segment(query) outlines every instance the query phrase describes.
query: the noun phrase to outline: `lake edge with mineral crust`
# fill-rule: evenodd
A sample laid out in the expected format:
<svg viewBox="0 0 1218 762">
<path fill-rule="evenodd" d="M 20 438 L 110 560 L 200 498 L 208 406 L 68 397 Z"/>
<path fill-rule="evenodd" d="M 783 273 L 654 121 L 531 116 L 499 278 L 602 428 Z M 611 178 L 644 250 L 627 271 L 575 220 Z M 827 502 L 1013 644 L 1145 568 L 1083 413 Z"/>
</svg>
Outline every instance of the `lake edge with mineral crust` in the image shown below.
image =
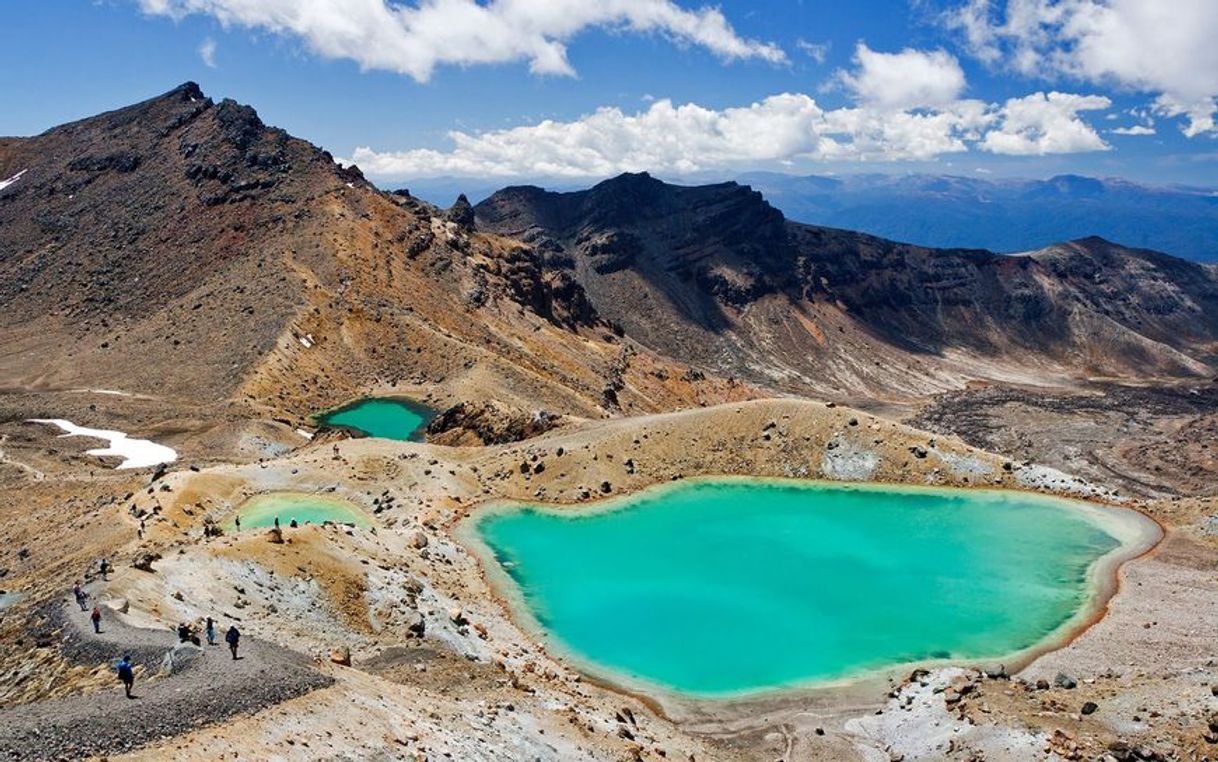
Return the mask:
<svg viewBox="0 0 1218 762">
<path fill-rule="evenodd" d="M 374 525 L 366 513 L 353 503 L 335 496 L 286 491 L 256 494 L 244 500 L 226 519 L 222 527 L 227 531 L 236 531 L 235 517 L 241 516 L 241 530 L 268 528 L 274 526 L 274 518 L 278 516 L 282 528 L 287 528 L 291 520 L 296 519 L 299 524 L 321 524 L 327 521 L 343 524 L 352 524 L 361 528 L 368 528 Z"/>
<path fill-rule="evenodd" d="M 397 441 L 421 441 L 427 425 L 437 414 L 436 410 L 406 397 L 385 396 L 360 398 L 330 409 L 316 413 L 311 417 L 316 424 L 344 430 L 366 437 L 390 439 Z"/>
<path fill-rule="evenodd" d="M 590 503 L 574 504 L 542 504 L 520 501 L 490 501 L 458 524 L 457 535 L 476 555 L 492 589 L 513 619 L 552 654 L 600 683 L 659 701 L 666 709 L 699 707 L 709 701 L 720 708 L 827 690 L 843 695 L 845 690 L 903 675 L 911 668 L 953 665 L 1002 665 L 1018 669 L 1045 653 L 1066 645 L 1102 617 L 1103 610 L 1117 586 L 1117 570 L 1124 561 L 1144 554 L 1162 538 L 1159 524 L 1137 511 L 1022 490 L 942 487 L 877 483 L 845 483 L 772 477 L 707 476 L 650 486 L 638 491 Z M 485 523 L 499 516 L 526 513 L 574 520 L 627 510 L 675 491 L 718 485 L 803 489 L 842 493 L 884 493 L 1000 501 L 1012 499 L 1075 512 L 1075 518 L 1106 534 L 1115 543 L 1110 550 L 1091 559 L 1079 584 L 1080 601 L 1069 616 L 1028 645 L 992 654 L 894 660 L 832 676 L 789 680 L 779 683 L 728 690 L 690 691 L 602 663 L 567 644 L 561 633 L 546 626 L 526 599 L 527 591 L 501 563 L 497 552 L 481 530 Z"/>
</svg>

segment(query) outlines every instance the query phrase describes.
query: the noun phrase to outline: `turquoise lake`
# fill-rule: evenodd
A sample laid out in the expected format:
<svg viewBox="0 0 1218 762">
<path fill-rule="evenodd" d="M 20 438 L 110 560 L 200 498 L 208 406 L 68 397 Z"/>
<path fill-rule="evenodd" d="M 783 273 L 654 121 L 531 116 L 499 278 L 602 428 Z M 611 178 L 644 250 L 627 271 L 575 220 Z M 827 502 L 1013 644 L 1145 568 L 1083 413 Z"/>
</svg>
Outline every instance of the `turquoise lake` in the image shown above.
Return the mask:
<svg viewBox="0 0 1218 762">
<path fill-rule="evenodd" d="M 519 614 L 544 632 L 552 648 L 611 680 L 697 696 L 726 696 L 853 677 L 888 667 L 935 659 L 976 660 L 1003 657 L 1036 645 L 1085 611 L 1097 593 L 1092 565 L 1138 532 L 1103 510 L 1053 498 L 1014 492 L 836 486 L 795 481 L 724 479 L 690 481 L 646 491 L 592 511 L 513 505 L 489 512 L 473 526 L 506 575 L 497 574 Z"/>
<path fill-rule="evenodd" d="M 419 437 L 423 428 L 432 416 L 432 411 L 425 407 L 403 399 L 389 398 L 368 398 L 318 416 L 319 422 L 331 426 L 350 429 L 370 437 L 400 440 L 413 440 Z"/>
</svg>

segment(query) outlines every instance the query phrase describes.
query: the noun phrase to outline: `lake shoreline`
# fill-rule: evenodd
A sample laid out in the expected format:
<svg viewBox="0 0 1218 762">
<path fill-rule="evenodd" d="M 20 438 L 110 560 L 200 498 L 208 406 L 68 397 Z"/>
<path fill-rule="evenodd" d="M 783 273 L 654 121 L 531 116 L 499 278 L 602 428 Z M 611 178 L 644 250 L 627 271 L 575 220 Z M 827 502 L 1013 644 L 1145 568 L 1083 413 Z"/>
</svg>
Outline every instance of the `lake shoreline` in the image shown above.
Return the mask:
<svg viewBox="0 0 1218 762">
<path fill-rule="evenodd" d="M 664 482 L 585 503 L 536 502 L 496 499 L 477 504 L 452 528 L 453 534 L 477 559 L 485 583 L 508 617 L 556 660 L 579 672 L 587 681 L 638 700 L 675 722 L 718 722 L 753 717 L 797 704 L 804 707 L 811 704 L 839 707 L 865 704 L 879 690 L 887 690 L 915 669 L 936 669 L 945 667 L 988 668 L 1002 666 L 1010 675 L 1022 670 L 1045 654 L 1066 647 L 1104 617 L 1109 603 L 1120 589 L 1120 569 L 1125 563 L 1153 552 L 1165 535 L 1160 523 L 1136 509 L 1023 489 L 858 482 L 733 475 L 701 475 L 670 482 Z M 659 497 L 676 489 L 689 488 L 691 484 L 735 483 L 766 484 L 795 489 L 831 487 L 836 490 L 959 496 L 980 493 L 1039 498 L 1086 513 L 1089 521 L 1105 530 L 1119 544 L 1089 564 L 1086 581 L 1087 601 L 1064 622 L 1029 647 L 994 657 L 930 659 L 903 662 L 884 667 L 863 669 L 841 677 L 812 679 L 779 686 L 709 695 L 693 694 L 623 674 L 574 652 L 543 627 L 523 601 L 520 585 L 507 573 L 477 527 L 494 515 L 526 509 L 555 516 L 571 518 L 609 513 L 636 505 L 638 500 Z"/>
</svg>

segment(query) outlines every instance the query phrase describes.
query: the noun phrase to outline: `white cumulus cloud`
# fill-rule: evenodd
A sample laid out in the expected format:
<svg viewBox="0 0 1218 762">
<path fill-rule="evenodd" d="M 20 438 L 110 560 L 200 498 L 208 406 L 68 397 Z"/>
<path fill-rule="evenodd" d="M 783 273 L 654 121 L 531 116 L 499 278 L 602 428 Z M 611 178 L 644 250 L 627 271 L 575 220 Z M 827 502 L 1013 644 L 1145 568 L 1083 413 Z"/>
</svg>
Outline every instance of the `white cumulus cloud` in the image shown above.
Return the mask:
<svg viewBox="0 0 1218 762">
<path fill-rule="evenodd" d="M 980 144 L 980 148 L 991 152 L 1010 155 L 1038 155 L 1105 150 L 1109 148 L 1092 126 L 1082 120 L 1079 115 L 1080 111 L 1101 110 L 1111 107 L 1111 102 L 1107 97 L 1091 95 L 1087 96 L 1055 92 L 1034 94 L 1008 100 L 998 114 L 997 127 L 986 133 Z"/>
<path fill-rule="evenodd" d="M 685 172 L 742 162 L 765 162 L 812 154 L 831 153 L 838 150 L 832 139 L 821 134 L 826 115 L 810 96 L 800 94 L 782 94 L 742 107 L 714 110 L 695 104 L 674 105 L 669 99 L 657 100 L 640 113 L 626 113 L 617 108 L 603 108 L 576 120 L 563 122 L 548 120 L 533 125 L 476 134 L 451 132 L 452 151 L 423 149 L 382 153 L 366 147 L 356 148 L 351 160 L 373 176 L 493 175 L 502 176 L 601 176 L 627 171 L 666 171 Z"/>
<path fill-rule="evenodd" d="M 860 101 L 888 108 L 904 108 L 920 106 L 938 106 L 956 101 L 966 86 L 965 75 L 956 58 L 942 50 L 922 51 L 908 48 L 897 53 L 876 52 L 860 41 L 857 46 L 854 58 L 857 69 L 853 72 L 839 72 L 839 79 Z"/>
<path fill-rule="evenodd" d="M 949 14 L 953 24 L 963 30 L 971 51 L 982 60 L 995 64 L 1004 63 L 1023 73 L 1036 76 L 1066 78 L 1098 85 L 1115 85 L 1155 95 L 1157 114 L 1185 117 L 1184 133 L 1191 136 L 1217 132 L 1214 119 L 1218 92 L 1218 3 L 1214 0 L 968 0 Z"/>
<path fill-rule="evenodd" d="M 553 177 L 601 177 L 628 171 L 675 173 L 797 162 L 922 160 L 977 149 L 1000 154 L 1035 155 L 1108 149 L 1106 144 L 1078 113 L 1108 107 L 1108 98 L 1042 92 L 997 105 L 977 100 L 958 100 L 933 108 L 899 109 L 861 102 L 855 106 L 825 110 L 808 94 L 784 92 L 744 106 L 719 109 L 661 99 L 635 114 L 608 107 L 570 121 L 547 120 L 534 125 L 476 133 L 452 131 L 450 150 L 418 149 L 390 153 L 359 146 L 350 159 L 370 176 L 398 179 L 442 176 Z"/>
<path fill-rule="evenodd" d="M 362 68 L 392 71 L 426 82 L 439 65 L 469 65 L 525 61 L 536 74 L 574 75 L 565 44 L 580 32 L 593 28 L 664 35 L 681 44 L 701 46 L 725 60 L 756 59 L 777 63 L 787 61 L 785 53 L 776 44 L 740 37 L 717 7 L 687 10 L 668 0 L 424 0 L 408 3 L 383 0 L 137 0 L 145 13 L 177 17 L 193 14 L 208 14 L 227 26 L 242 26 L 297 37 L 323 57 L 355 60 Z"/>
</svg>

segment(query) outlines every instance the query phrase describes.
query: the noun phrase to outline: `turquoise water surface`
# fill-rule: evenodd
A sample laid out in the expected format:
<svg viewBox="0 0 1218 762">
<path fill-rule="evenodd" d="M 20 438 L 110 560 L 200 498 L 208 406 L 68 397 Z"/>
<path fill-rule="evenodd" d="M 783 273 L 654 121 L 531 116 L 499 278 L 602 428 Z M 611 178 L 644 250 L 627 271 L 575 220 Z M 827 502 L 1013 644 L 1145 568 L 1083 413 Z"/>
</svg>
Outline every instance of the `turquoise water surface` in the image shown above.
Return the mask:
<svg viewBox="0 0 1218 762">
<path fill-rule="evenodd" d="M 317 419 L 323 424 L 355 430 L 367 436 L 399 440 L 416 439 L 431 416 L 429 409 L 403 399 L 391 398 L 369 398 L 321 415 Z"/>
<path fill-rule="evenodd" d="M 284 492 L 257 495 L 244 502 L 233 514 L 240 517 L 242 530 L 273 526 L 275 518 L 279 518 L 282 527 L 286 529 L 294 518 L 300 524 L 320 524 L 326 521 L 351 524 L 366 528 L 372 524 L 367 515 L 355 505 L 343 499 L 330 496 L 300 493 Z M 229 531 L 236 528 L 234 519 L 230 518 L 226 526 Z"/>
<path fill-rule="evenodd" d="M 489 513 L 475 529 L 519 590 L 516 604 L 567 653 L 597 672 L 686 694 L 713 696 L 757 691 L 852 676 L 876 669 L 924 660 L 997 658 L 1036 645 L 1087 605 L 1094 592 L 1088 576 L 1093 562 L 1121 545 L 1102 525 L 1097 510 L 1083 511 L 1066 501 L 1014 492 L 845 487 L 799 482 L 730 479 L 689 481 L 614 502 L 611 510 L 559 514 L 533 505 Z"/>
</svg>

